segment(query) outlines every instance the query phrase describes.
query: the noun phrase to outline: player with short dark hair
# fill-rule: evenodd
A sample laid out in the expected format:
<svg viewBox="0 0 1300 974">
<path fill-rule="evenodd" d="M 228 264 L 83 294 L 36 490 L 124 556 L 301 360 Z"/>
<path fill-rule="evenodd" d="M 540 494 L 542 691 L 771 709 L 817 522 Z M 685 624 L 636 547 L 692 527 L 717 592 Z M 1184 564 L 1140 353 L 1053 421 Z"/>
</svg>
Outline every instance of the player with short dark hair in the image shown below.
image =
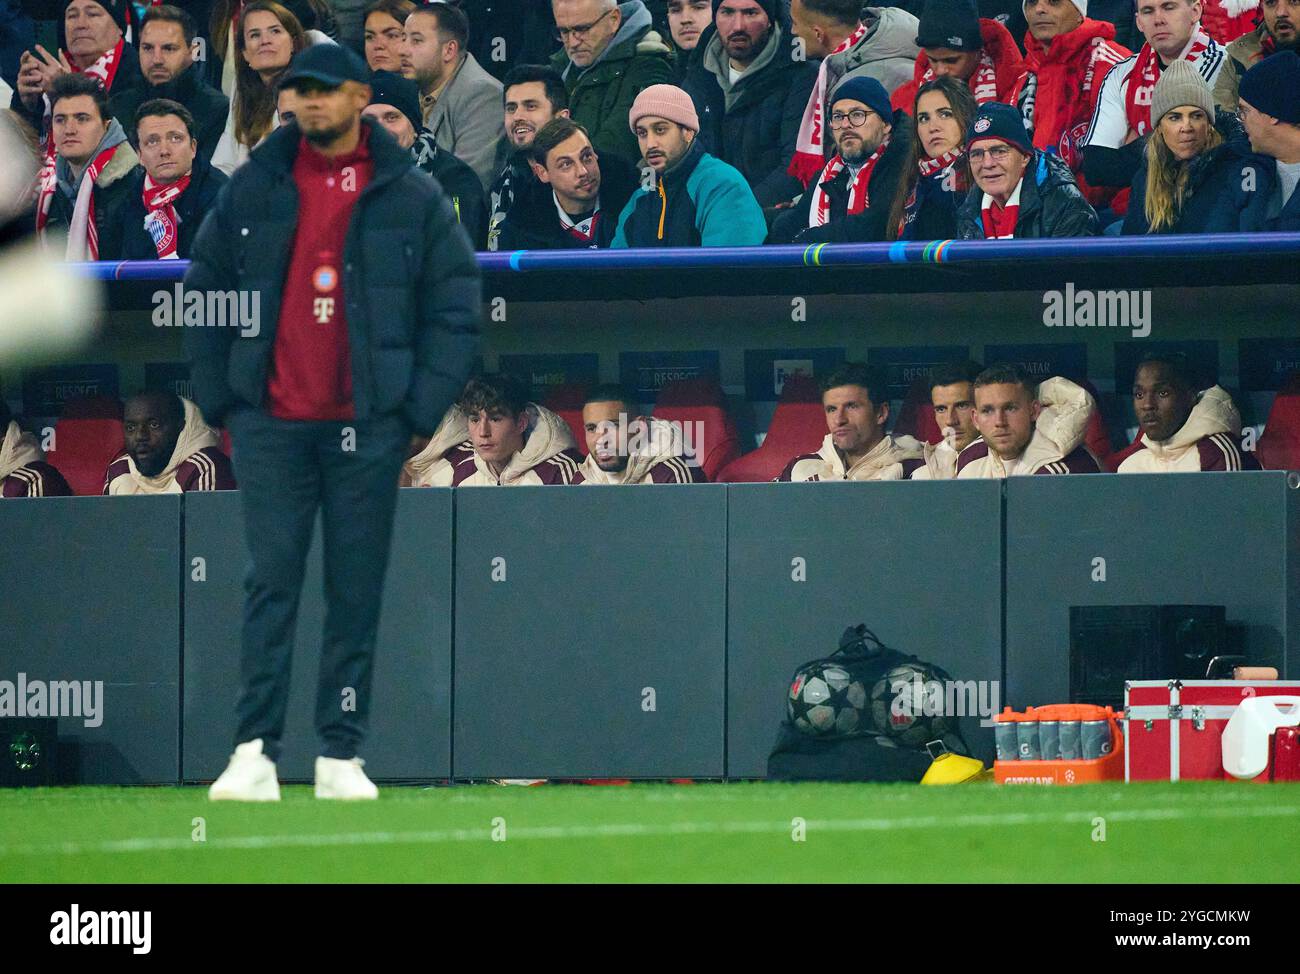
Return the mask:
<svg viewBox="0 0 1300 974">
<path fill-rule="evenodd" d="M 886 432 L 890 411 L 887 380 L 882 370 L 860 362 L 842 364 L 821 382 L 823 405 L 829 430 L 819 451 L 794 457 L 778 477 L 777 481 L 796 482 L 840 480 L 879 481 L 908 479 L 923 462 L 921 446 L 909 437 L 896 440 Z"/>
<path fill-rule="evenodd" d="M 930 400 L 936 423 L 943 437 L 938 444 L 922 443 L 925 464 L 917 468 L 911 475 L 912 480 L 951 479 L 955 477 L 957 459 L 961 451 L 980 435 L 974 421 L 974 384 L 983 367 L 978 363 L 969 360 L 938 365 L 931 370 L 929 381 Z"/>
<path fill-rule="evenodd" d="M 597 386 L 588 392 L 582 410 L 582 420 L 588 454 L 581 467 L 586 484 L 679 484 L 705 481 L 702 470 L 687 461 L 683 431 L 676 425 L 639 414 L 634 394 L 620 385 L 606 384 Z"/>
<path fill-rule="evenodd" d="M 241 652 L 242 680 L 234 756 L 208 794 L 212 800 L 277 801 L 280 795 L 275 766 L 286 719 L 297 610 L 307 553 L 319 514 L 324 542 L 325 618 L 315 720 L 320 746 L 315 766 L 315 795 L 323 799 L 375 799 L 379 794 L 357 754 L 368 727 L 374 654 L 402 460 L 424 443 L 456 396 L 478 352 L 481 283 L 474 255 L 441 188 L 383 128 L 361 114 L 371 98 L 370 73 L 359 56 L 342 46 L 322 43 L 306 48 L 291 61 L 281 85 L 293 91 L 294 124 L 275 129 L 234 177 L 203 224 L 184 285 L 187 292 L 260 293 L 263 319 L 256 335 L 239 336 L 230 327 L 188 327 L 184 337 L 196 397 L 210 418 L 231 428 L 249 556 Z"/>
<path fill-rule="evenodd" d="M 220 448 L 220 436 L 204 419 L 197 405 L 169 391 L 151 390 L 132 396 L 125 404 L 123 422 L 125 451 L 108 465 L 105 475 L 103 495 L 137 495 L 237 489 L 231 461 Z"/>
<path fill-rule="evenodd" d="M 1216 384 L 1206 389 L 1197 381 L 1184 355 L 1149 355 L 1139 363 L 1135 373 L 1133 391 L 1134 409 L 1141 432 L 1138 449 L 1120 463 L 1117 473 L 1156 473 L 1255 470 L 1261 468 L 1254 455 L 1241 447 L 1241 417 L 1228 392 Z"/>
<path fill-rule="evenodd" d="M 957 462 L 957 479 L 1002 478 L 1013 475 L 1099 473 L 1100 465 L 1084 444 L 1087 425 L 1096 407 L 1091 395 L 1077 384 L 1056 376 L 1039 383 L 1018 364 L 999 364 L 987 368 L 974 379 L 975 423 L 982 436 L 960 452 Z"/>
</svg>

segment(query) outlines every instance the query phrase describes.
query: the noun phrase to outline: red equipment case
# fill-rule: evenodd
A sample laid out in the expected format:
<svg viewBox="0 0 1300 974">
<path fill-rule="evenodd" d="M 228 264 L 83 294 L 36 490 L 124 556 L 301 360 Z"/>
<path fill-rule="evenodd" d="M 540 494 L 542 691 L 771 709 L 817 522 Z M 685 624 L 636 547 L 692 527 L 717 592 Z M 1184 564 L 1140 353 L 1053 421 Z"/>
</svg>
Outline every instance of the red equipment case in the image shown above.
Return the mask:
<svg viewBox="0 0 1300 974">
<path fill-rule="evenodd" d="M 1128 681 L 1125 686 L 1125 781 L 1223 780 L 1227 776 L 1222 767 L 1221 737 L 1226 724 L 1243 697 L 1300 694 L 1300 682 L 1293 680 L 1173 680 L 1169 681 Z M 1270 767 L 1252 781 L 1268 781 L 1279 754 L 1279 739 L 1274 739 Z"/>
</svg>

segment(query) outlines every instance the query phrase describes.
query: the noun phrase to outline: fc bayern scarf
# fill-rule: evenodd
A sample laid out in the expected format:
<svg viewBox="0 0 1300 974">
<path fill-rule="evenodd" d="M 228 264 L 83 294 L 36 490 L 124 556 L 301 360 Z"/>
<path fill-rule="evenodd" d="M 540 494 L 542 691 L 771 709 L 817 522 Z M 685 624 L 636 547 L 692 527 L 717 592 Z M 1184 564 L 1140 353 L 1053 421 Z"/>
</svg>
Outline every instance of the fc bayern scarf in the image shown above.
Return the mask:
<svg viewBox="0 0 1300 974">
<path fill-rule="evenodd" d="M 856 30 L 848 37 L 827 57 L 822 60 L 814 87 L 806 106 L 797 137 L 796 150 L 786 172 L 801 182 L 806 188 L 824 165 L 824 103 L 827 96 L 828 66 L 831 56 L 849 50 L 865 36 L 868 30 L 867 25 L 860 23 Z"/>
<path fill-rule="evenodd" d="M 145 212 L 144 227 L 153 240 L 159 260 L 178 259 L 177 247 L 178 243 L 179 221 L 174 202 L 186 189 L 190 183 L 192 174 L 188 173 L 174 182 L 158 185 L 146 172 L 142 196 Z"/>
<path fill-rule="evenodd" d="M 1130 128 L 1140 136 L 1151 131 L 1151 106 L 1154 89 L 1160 75 L 1160 64 L 1158 56 L 1148 42 L 1141 48 L 1129 78 L 1128 91 L 1126 97 L 1126 112 Z M 1214 42 L 1198 23 L 1188 44 L 1178 59 L 1195 62 Z"/>
<path fill-rule="evenodd" d="M 823 185 L 834 180 L 847 166 L 841 155 L 837 154 L 825 165 L 813 191 L 809 218 L 811 227 L 824 226 L 830 222 L 830 199 Z M 888 145 L 887 137 L 871 156 L 866 160 L 850 183 L 846 216 L 860 214 L 869 204 L 868 187 L 872 171 Z"/>
<path fill-rule="evenodd" d="M 120 143 L 116 143 L 100 152 L 92 161 L 85 171 L 80 182 L 70 225 L 65 256 L 70 261 L 98 260 L 97 226 L 95 222 L 94 185 L 102 171 L 114 157 Z M 48 222 L 51 203 L 58 186 L 55 166 L 51 163 L 42 169 L 37 205 L 36 224 L 38 235 L 43 237 L 45 228 Z"/>
</svg>

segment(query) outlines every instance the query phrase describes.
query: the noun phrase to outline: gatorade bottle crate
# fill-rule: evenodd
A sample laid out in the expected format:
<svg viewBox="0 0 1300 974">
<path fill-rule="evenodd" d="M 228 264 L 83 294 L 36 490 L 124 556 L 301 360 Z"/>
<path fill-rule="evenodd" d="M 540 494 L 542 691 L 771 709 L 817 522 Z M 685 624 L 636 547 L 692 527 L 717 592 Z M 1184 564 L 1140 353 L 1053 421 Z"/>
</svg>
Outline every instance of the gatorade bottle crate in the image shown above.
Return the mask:
<svg viewBox="0 0 1300 974">
<path fill-rule="evenodd" d="M 1084 705 L 1061 704 L 1027 709 L 1022 715 L 1007 708 L 997 718 L 998 759 L 994 762 L 994 780 L 1000 784 L 1079 784 L 1122 779 L 1124 769 L 1124 738 L 1120 725 L 1122 716 L 1111 709 Z"/>
<path fill-rule="evenodd" d="M 1221 739 L 1225 726 L 1242 699 L 1252 696 L 1300 694 L 1300 680 L 1172 680 L 1164 681 L 1130 681 L 1125 684 L 1126 718 L 1125 781 L 1222 780 L 1229 777 L 1224 771 Z M 1292 747 L 1288 735 L 1281 741 L 1284 751 Z"/>
</svg>

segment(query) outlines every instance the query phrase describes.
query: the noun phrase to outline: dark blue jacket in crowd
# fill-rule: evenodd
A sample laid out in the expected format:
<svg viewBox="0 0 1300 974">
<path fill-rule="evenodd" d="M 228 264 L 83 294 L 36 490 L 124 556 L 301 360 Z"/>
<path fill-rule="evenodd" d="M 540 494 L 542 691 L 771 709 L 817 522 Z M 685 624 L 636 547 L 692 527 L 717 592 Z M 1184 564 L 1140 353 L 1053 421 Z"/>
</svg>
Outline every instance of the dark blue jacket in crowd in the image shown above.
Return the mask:
<svg viewBox="0 0 1300 974">
<path fill-rule="evenodd" d="M 1269 217 L 1266 208 L 1263 223 L 1254 229 L 1275 232 L 1300 232 L 1300 188 L 1296 188 L 1285 202 L 1279 214 Z M 1277 187 L 1278 180 L 1276 172 L 1276 165 L 1272 159 L 1264 159 L 1267 187 L 1262 194 L 1271 201 L 1274 194 L 1278 192 Z"/>
<path fill-rule="evenodd" d="M 958 211 L 967 196 L 968 184 L 956 176 L 951 167 L 931 175 L 919 177 L 916 184 L 914 196 L 910 198 L 903 214 L 903 225 L 897 237 L 902 240 L 943 240 L 956 238 Z M 963 165 L 965 160 L 959 160 L 958 165 Z"/>
<path fill-rule="evenodd" d="M 1183 206 L 1174 223 L 1156 232 L 1181 234 L 1242 232 L 1262 229 L 1269 200 L 1269 161 L 1251 153 L 1249 142 L 1236 115 L 1219 111 L 1214 124 L 1225 141 L 1188 162 L 1188 184 Z M 1151 233 L 1145 210 L 1148 167 L 1144 153 L 1143 162 L 1132 183 L 1130 201 L 1122 229 L 1125 236 Z"/>
</svg>

